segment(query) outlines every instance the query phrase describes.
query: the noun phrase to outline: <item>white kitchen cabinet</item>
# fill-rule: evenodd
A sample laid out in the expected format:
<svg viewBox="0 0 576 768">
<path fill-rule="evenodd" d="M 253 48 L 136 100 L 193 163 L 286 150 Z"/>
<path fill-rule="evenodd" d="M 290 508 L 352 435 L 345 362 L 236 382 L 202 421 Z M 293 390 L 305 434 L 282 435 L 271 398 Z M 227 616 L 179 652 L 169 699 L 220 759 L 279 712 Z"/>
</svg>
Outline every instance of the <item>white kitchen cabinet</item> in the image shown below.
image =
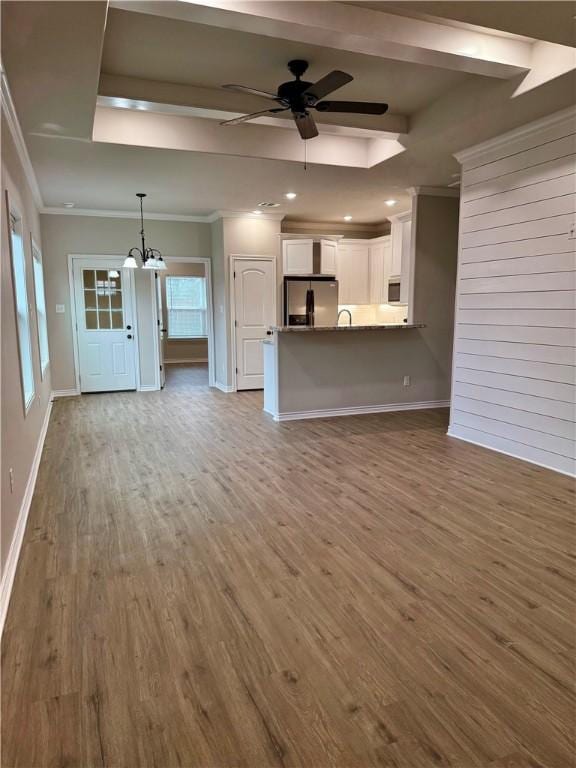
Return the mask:
<svg viewBox="0 0 576 768">
<path fill-rule="evenodd" d="M 370 266 L 369 241 L 363 241 L 341 240 L 337 252 L 337 267 L 336 274 L 339 284 L 339 304 L 369 304 L 371 300 L 370 295 Z"/>
<path fill-rule="evenodd" d="M 388 299 L 388 283 L 391 272 L 392 259 L 391 252 L 391 238 L 388 236 L 370 241 L 369 248 L 370 272 L 370 304 L 377 304 L 387 303 Z"/>
<path fill-rule="evenodd" d="M 320 242 L 320 274 L 332 276 L 336 275 L 337 267 L 337 259 L 338 245 L 337 241 L 332 240 L 322 239 Z"/>
<path fill-rule="evenodd" d="M 307 275 L 313 273 L 313 248 L 314 244 L 312 239 L 295 239 L 293 240 L 284 240 L 282 244 L 283 258 L 283 271 L 284 275 Z"/>
</svg>

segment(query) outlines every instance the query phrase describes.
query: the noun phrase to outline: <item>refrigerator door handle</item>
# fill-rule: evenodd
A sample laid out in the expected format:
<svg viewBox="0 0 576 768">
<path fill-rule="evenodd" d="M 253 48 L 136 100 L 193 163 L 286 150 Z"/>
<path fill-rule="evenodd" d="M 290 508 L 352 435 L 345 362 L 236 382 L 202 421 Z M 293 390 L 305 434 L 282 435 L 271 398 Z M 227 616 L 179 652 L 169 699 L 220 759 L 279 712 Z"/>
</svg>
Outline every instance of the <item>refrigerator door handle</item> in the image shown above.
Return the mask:
<svg viewBox="0 0 576 768">
<path fill-rule="evenodd" d="M 314 325 L 314 292 L 310 287 L 306 293 L 306 305 L 307 325 Z"/>
</svg>

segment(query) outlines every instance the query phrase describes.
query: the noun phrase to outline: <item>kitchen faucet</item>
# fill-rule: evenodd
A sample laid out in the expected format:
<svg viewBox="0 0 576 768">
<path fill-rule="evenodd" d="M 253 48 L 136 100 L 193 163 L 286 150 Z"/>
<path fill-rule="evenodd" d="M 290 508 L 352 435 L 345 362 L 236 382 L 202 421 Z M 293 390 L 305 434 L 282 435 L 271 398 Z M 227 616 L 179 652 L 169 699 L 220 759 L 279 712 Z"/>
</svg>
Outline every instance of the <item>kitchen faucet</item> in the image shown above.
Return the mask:
<svg viewBox="0 0 576 768">
<path fill-rule="evenodd" d="M 338 326 L 340 315 L 344 312 L 348 313 L 349 318 L 349 325 L 351 328 L 352 324 L 352 316 L 350 310 L 346 309 L 341 309 L 338 313 L 337 324 Z"/>
</svg>

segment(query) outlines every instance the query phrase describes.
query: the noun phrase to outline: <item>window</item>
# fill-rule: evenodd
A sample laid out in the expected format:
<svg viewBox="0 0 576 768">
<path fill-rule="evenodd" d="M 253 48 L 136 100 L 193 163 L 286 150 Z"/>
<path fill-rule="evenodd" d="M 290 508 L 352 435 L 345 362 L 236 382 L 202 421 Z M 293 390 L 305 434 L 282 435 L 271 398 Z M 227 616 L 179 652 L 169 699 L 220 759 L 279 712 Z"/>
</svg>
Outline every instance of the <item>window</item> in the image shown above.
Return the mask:
<svg viewBox="0 0 576 768">
<path fill-rule="evenodd" d="M 168 337 L 174 339 L 185 339 L 206 337 L 207 333 L 206 308 L 206 281 L 204 277 L 186 277 L 166 276 L 166 299 L 168 319 Z"/>
<path fill-rule="evenodd" d="M 46 309 L 44 285 L 42 260 L 40 252 L 33 242 L 32 244 L 34 278 L 34 284 L 37 316 L 38 336 L 41 374 L 43 378 L 49 362 L 49 356 Z"/>
<path fill-rule="evenodd" d="M 21 379 L 25 411 L 27 411 L 34 398 L 35 392 L 31 345 L 29 309 L 26 284 L 26 269 L 24 247 L 22 233 L 22 221 L 10 211 L 11 251 L 18 338 Z"/>
</svg>

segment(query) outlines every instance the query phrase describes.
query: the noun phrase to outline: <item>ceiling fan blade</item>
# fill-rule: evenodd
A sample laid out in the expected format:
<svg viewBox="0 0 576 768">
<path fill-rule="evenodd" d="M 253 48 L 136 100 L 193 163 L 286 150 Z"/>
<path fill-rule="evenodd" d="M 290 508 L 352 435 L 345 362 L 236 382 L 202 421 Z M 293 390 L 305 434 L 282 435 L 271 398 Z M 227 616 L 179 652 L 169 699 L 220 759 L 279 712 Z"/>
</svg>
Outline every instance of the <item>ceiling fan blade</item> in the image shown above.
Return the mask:
<svg viewBox="0 0 576 768">
<path fill-rule="evenodd" d="M 334 70 L 319 80 L 305 91 L 304 95 L 311 95 L 316 99 L 320 99 L 348 83 L 354 79 L 352 76 L 344 72 L 338 70 Z"/>
<path fill-rule="evenodd" d="M 248 87 L 240 85 L 232 84 L 224 84 L 222 87 L 229 90 L 232 90 L 257 96 L 278 101 L 278 95 L 267 92 L 262 91 Z"/>
<path fill-rule="evenodd" d="M 301 138 L 305 140 L 313 138 L 319 135 L 315 122 L 312 116 L 308 114 L 304 115 L 299 115 L 295 114 L 293 117 L 301 137 Z"/>
<path fill-rule="evenodd" d="M 237 117 L 230 120 L 220 122 L 220 125 L 226 126 L 239 124 L 262 116 L 273 114 L 280 112 L 287 111 L 288 108 L 274 108 L 272 109 L 266 110 Z"/>
<path fill-rule="evenodd" d="M 322 101 L 313 106 L 320 112 L 335 112 L 374 115 L 383 115 L 388 109 L 388 104 L 384 103 L 362 102 L 336 101 Z"/>
</svg>

